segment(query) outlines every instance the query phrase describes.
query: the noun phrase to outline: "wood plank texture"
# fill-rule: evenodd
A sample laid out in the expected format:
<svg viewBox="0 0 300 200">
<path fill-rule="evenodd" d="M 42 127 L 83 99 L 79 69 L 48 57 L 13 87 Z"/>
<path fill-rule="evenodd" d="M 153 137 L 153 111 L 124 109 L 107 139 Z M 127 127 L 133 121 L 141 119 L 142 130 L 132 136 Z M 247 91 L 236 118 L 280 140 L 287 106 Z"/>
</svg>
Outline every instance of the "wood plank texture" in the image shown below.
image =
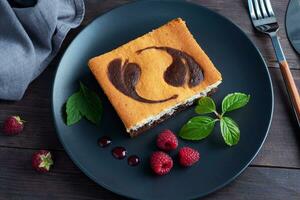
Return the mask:
<svg viewBox="0 0 300 200">
<path fill-rule="evenodd" d="M 288 97 L 285 87 L 283 79 L 279 69 L 270 69 L 274 91 L 274 113 L 272 122 L 268 137 L 260 152 L 256 158 L 252 163 L 256 165 L 271 166 L 288 167 L 293 167 L 300 168 L 300 139 L 299 128 L 297 127 L 297 123 L 293 115 L 292 111 L 292 107 L 287 103 Z M 293 75 L 296 81 L 298 88 L 300 88 L 300 72 L 294 70 Z"/>
<path fill-rule="evenodd" d="M 63 150 L 62 146 L 58 140 L 53 123 L 51 107 L 51 86 L 54 75 L 55 67 L 51 65 L 40 77 L 31 84 L 23 100 L 18 102 L 0 102 L 0 123 L 4 120 L 7 115 L 19 114 L 27 121 L 25 129 L 23 133 L 16 137 L 7 137 L 0 133 L 0 146 L 24 148 L 37 149 L 44 148 L 48 149 Z M 285 90 L 284 83 L 279 70 L 274 68 L 270 70 L 273 81 L 275 101 L 275 106 L 274 115 L 271 128 L 266 142 L 256 160 L 254 160 L 253 164 L 267 166 L 292 167 L 300 168 L 300 137 L 296 122 L 293 118 L 291 111 L 292 108 L 287 104 L 287 94 Z M 298 70 L 292 72 L 296 81 L 297 86 L 300 87 L 300 74 Z"/>
<path fill-rule="evenodd" d="M 51 199 L 60 200 L 68 199 L 77 200 L 87 200 L 98 199 L 105 200 L 124 199 L 124 198 L 110 192 L 99 186 L 88 178 L 81 172 L 77 168 L 70 160 L 68 156 L 63 152 L 59 151 L 53 151 L 55 162 L 54 168 L 47 174 L 40 174 L 32 170 L 30 163 L 31 156 L 34 151 L 21 149 L 7 148 L 0 148 L 0 195 L 0 200 L 15 199 L 28 199 L 33 200 L 38 199 L 53 200 Z M 270 199 L 274 200 L 276 199 L 281 200 L 287 197 L 290 200 L 295 200 L 299 198 L 300 194 L 299 188 L 300 182 L 300 169 L 295 169 L 291 170 L 287 169 L 282 169 L 258 167 L 249 167 L 241 176 L 232 183 L 218 192 L 208 196 L 204 200 L 223 200 L 229 197 L 231 200 L 250 199 L 260 200 Z"/>
<path fill-rule="evenodd" d="M 232 21 L 244 30 L 244 31 L 252 40 L 257 46 L 266 59 L 269 67 L 279 67 L 279 65 L 276 61 L 276 57 L 270 39 L 266 36 L 262 34 L 255 31 L 251 23 L 248 13 L 247 0 L 218 0 L 214 1 L 200 0 L 189 0 L 189 1 L 209 8 L 217 12 L 226 17 Z M 271 0 L 273 8 L 280 26 L 279 35 L 281 39 L 282 45 L 283 50 L 289 63 L 291 68 L 295 68 L 300 69 L 300 58 L 292 48 L 290 44 L 286 35 L 285 26 L 285 13 L 289 0 Z"/>
<path fill-rule="evenodd" d="M 298 90 L 298 89 L 293 78 L 293 76 L 290 70 L 289 65 L 287 62 L 288 61 L 281 61 L 280 64 L 280 69 L 283 76 L 284 81 L 292 104 L 295 112 L 295 116 L 300 126 L 300 96 Z"/>
<path fill-rule="evenodd" d="M 51 90 L 56 68 L 63 53 L 69 44 L 78 33 L 97 16 L 102 14 L 117 6 L 130 2 L 129 0 L 85 0 L 86 6 L 86 16 L 81 26 L 68 34 L 59 53 L 42 75 L 31 83 L 23 99 L 18 102 L 0 101 L 0 125 L 8 115 L 21 115 L 27 122 L 23 133 L 15 137 L 7 137 L 0 133 L 0 200 L 21 199 L 70 199 L 74 200 L 85 199 L 125 199 L 110 192 L 99 186 L 83 174 L 72 162 L 63 149 L 57 137 L 53 123 L 51 107 Z M 247 12 L 247 0 L 188 0 L 194 3 L 207 7 L 230 19 L 244 30 L 261 51 L 269 66 L 274 88 L 275 107 L 273 120 L 269 135 L 263 147 L 251 166 L 235 181 L 223 189 L 205 198 L 205 200 L 217 200 L 230 199 L 234 200 L 245 199 L 273 199 L 286 199 L 295 200 L 300 198 L 300 131 L 293 116 L 291 107 L 287 101 L 287 95 L 282 77 L 279 69 L 273 67 L 278 67 L 271 42 L 267 37 L 254 31 Z M 300 56 L 296 54 L 289 43 L 285 33 L 284 24 L 285 11 L 289 0 L 271 0 L 281 28 L 279 34 L 281 38 L 283 48 L 290 66 L 295 69 L 292 73 L 298 88 L 300 88 Z M 30 162 L 32 153 L 37 149 L 49 149 L 53 151 L 55 159 L 55 165 L 49 174 L 38 174 L 32 170 Z"/>
</svg>

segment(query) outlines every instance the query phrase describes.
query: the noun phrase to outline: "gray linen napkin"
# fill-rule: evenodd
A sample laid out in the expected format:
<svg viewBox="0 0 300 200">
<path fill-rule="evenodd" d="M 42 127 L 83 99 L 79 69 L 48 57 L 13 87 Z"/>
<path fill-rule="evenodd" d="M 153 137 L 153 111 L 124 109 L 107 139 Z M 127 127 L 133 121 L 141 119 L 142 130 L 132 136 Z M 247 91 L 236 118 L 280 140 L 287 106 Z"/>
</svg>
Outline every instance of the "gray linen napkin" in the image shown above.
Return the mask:
<svg viewBox="0 0 300 200">
<path fill-rule="evenodd" d="M 70 29 L 78 26 L 82 21 L 84 14 L 84 4 L 83 0 L 38 0 L 36 4 L 32 7 L 20 8 L 12 8 L 7 0 L 0 0 L 0 99 L 11 100 L 20 100 L 22 97 L 29 83 L 39 75 L 47 66 L 56 54 L 63 40 Z"/>
</svg>

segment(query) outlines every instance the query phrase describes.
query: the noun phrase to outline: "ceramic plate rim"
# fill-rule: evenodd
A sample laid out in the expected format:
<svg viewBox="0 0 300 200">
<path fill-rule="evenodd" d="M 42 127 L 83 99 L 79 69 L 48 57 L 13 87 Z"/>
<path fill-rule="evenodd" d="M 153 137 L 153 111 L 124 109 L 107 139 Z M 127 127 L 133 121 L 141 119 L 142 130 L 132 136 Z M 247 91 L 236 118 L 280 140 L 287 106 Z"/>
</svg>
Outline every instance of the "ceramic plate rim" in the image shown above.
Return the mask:
<svg viewBox="0 0 300 200">
<path fill-rule="evenodd" d="M 271 109 L 268 126 L 264 138 L 256 152 L 243 168 L 234 176 L 222 184 L 203 194 L 191 197 L 192 199 L 199 198 L 206 196 L 224 187 L 230 183 L 238 177 L 251 163 L 257 155 L 262 147 L 268 135 L 271 126 L 274 110 L 274 95 L 273 86 L 269 70 L 265 60 L 257 46 L 252 41 L 246 33 L 236 24 L 229 19 L 222 15 L 210 9 L 198 4 L 190 2 L 172 0 L 174 1 L 162 1 L 164 2 L 189 4 L 193 6 L 199 7 L 208 11 L 221 18 L 229 23 L 237 29 L 249 42 L 254 48 L 258 54 L 260 59 L 263 61 L 264 66 L 267 73 L 271 91 Z M 128 198 L 132 198 L 136 199 L 136 197 L 125 194 L 122 191 L 116 190 L 112 187 L 107 185 L 103 182 L 96 180 L 95 176 L 88 171 L 81 163 L 77 161 L 76 156 L 69 150 L 68 146 L 64 141 L 61 134 L 59 133 L 59 129 L 56 120 L 54 120 L 55 129 L 59 139 L 65 150 L 75 165 L 87 176 L 96 183 L 102 187 L 114 193 Z M 56 119 L 55 115 L 54 104 L 54 88 L 56 81 L 58 71 L 61 66 L 61 61 L 66 53 L 70 50 L 70 47 L 74 42 L 78 36 L 82 34 L 85 30 L 99 19 L 121 8 L 134 4 L 143 4 L 146 0 L 137 1 L 126 3 L 122 5 L 112 9 L 96 17 L 80 31 L 68 46 L 61 57 L 55 73 L 51 91 L 52 93 L 52 104 L 51 102 L 53 119 Z M 157 2 L 159 0 L 152 0 L 153 2 Z"/>
</svg>

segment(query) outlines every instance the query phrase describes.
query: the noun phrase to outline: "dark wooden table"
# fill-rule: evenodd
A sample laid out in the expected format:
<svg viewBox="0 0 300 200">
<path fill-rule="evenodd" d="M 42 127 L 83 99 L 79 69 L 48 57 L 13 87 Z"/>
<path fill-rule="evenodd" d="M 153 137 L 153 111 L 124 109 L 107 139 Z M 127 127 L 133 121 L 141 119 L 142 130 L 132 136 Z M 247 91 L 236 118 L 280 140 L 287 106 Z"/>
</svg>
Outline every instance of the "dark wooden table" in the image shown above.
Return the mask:
<svg viewBox="0 0 300 200">
<path fill-rule="evenodd" d="M 20 115 L 27 121 L 25 130 L 21 135 L 14 137 L 7 137 L 0 133 L 0 199 L 6 200 L 11 199 L 70 199 L 74 200 L 81 199 L 124 199 L 108 191 L 94 183 L 77 168 L 70 159 L 59 142 L 54 128 L 51 110 L 51 88 L 56 68 L 63 53 L 70 42 L 91 20 L 113 8 L 129 2 L 125 0 L 86 0 L 86 16 L 81 26 L 69 33 L 58 55 L 40 77 L 31 84 L 22 100 L 18 102 L 0 101 L 0 123 L 9 115 Z M 241 176 L 224 188 L 204 199 L 250 199 L 279 199 L 285 200 L 300 199 L 300 132 L 291 111 L 291 107 L 287 101 L 287 94 L 284 88 L 284 84 L 276 61 L 270 40 L 264 36 L 255 32 L 250 22 L 247 11 L 246 0 L 196 0 L 195 3 L 205 6 L 225 16 L 241 27 L 260 49 L 268 64 L 273 81 L 275 100 L 275 107 L 272 125 L 267 140 L 257 157 Z M 55 165 L 49 174 L 39 174 L 31 169 L 31 156 L 33 152 L 40 149 L 48 149 L 52 151 L 55 157 Z M 295 53 L 288 41 L 283 27 L 280 32 L 283 49 L 290 64 L 294 68 L 293 74 L 297 84 L 300 89 L 300 56 Z M 284 27 L 284 18 L 288 0 L 271 0 L 281 26 Z"/>
</svg>

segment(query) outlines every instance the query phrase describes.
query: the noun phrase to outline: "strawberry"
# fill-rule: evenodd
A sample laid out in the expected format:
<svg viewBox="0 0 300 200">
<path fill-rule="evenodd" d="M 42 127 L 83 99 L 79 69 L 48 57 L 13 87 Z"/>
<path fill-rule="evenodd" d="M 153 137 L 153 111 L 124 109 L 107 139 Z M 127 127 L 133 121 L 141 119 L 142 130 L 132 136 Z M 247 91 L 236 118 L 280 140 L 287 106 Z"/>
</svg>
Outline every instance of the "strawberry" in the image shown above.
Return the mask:
<svg viewBox="0 0 300 200">
<path fill-rule="evenodd" d="M 168 151 L 175 150 L 178 146 L 178 142 L 177 138 L 173 132 L 169 130 L 164 130 L 164 131 L 160 133 L 157 137 L 156 143 L 159 149 L 160 148 L 161 150 Z"/>
<path fill-rule="evenodd" d="M 150 162 L 151 167 L 155 174 L 160 175 L 164 175 L 168 173 L 169 173 L 173 166 L 173 161 L 171 157 L 167 154 L 161 151 L 156 151 L 158 152 L 155 152 L 151 155 Z"/>
<path fill-rule="evenodd" d="M 200 155 L 198 151 L 192 148 L 188 147 L 184 147 L 179 150 L 178 158 L 179 156 L 179 162 L 182 166 L 187 167 L 188 167 L 196 163 L 200 159 Z"/>
<path fill-rule="evenodd" d="M 36 171 L 44 173 L 44 172 L 48 172 L 50 169 L 51 165 L 53 165 L 53 163 L 52 156 L 50 152 L 45 150 L 40 150 L 36 152 L 35 152 L 32 157 L 32 166 Z"/>
<path fill-rule="evenodd" d="M 17 135 L 22 132 L 22 131 L 24 127 L 24 121 L 18 116 L 10 116 L 4 121 L 3 128 L 3 132 L 7 135 Z"/>
</svg>

